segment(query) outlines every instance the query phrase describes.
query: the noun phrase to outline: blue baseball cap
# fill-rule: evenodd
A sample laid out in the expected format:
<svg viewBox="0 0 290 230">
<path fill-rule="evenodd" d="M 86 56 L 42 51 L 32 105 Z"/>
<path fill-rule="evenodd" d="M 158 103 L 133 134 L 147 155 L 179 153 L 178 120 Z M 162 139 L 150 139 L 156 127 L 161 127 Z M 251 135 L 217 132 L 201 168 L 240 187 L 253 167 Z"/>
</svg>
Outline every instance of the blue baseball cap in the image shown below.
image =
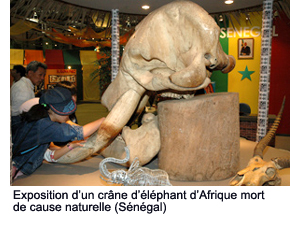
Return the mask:
<svg viewBox="0 0 290 230">
<path fill-rule="evenodd" d="M 56 87 L 47 91 L 40 97 L 39 104 L 41 104 L 48 107 L 57 114 L 60 115 L 69 115 L 73 114 L 76 110 L 76 104 L 74 100 L 73 101 L 71 93 L 68 89 L 61 87 Z"/>
</svg>

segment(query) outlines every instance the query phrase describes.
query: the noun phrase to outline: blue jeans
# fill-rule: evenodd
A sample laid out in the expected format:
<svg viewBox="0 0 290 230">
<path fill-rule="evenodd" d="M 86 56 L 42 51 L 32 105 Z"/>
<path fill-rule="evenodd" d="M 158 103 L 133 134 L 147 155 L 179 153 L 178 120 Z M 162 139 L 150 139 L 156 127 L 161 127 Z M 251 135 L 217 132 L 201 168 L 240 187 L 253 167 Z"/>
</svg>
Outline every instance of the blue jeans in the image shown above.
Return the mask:
<svg viewBox="0 0 290 230">
<path fill-rule="evenodd" d="M 42 163 L 44 154 L 51 142 L 63 142 L 77 140 L 83 140 L 83 126 L 72 126 L 68 124 L 64 123 L 61 124 L 56 122 L 51 121 L 49 117 L 33 122 L 21 122 L 12 132 L 12 138 L 13 146 L 12 150 L 13 154 L 13 161 L 16 167 L 20 169 L 24 174 L 30 174 L 34 172 Z"/>
</svg>

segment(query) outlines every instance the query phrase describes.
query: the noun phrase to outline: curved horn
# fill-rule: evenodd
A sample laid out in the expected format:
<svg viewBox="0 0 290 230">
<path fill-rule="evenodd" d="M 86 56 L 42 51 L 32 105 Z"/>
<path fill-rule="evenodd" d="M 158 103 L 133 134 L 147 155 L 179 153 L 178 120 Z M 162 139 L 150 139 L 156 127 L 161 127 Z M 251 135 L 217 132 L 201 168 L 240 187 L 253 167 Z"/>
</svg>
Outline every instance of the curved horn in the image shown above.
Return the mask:
<svg viewBox="0 0 290 230">
<path fill-rule="evenodd" d="M 275 164 L 278 169 L 290 168 L 290 158 L 288 157 L 276 157 L 278 158 L 271 159 Z"/>
<path fill-rule="evenodd" d="M 284 97 L 279 113 L 276 118 L 273 124 L 268 132 L 257 144 L 254 150 L 254 155 L 252 156 L 260 156 L 263 160 L 263 152 L 264 150 L 267 146 L 274 135 L 276 131 L 277 130 L 281 120 L 282 115 L 284 108 L 286 97 Z"/>
</svg>

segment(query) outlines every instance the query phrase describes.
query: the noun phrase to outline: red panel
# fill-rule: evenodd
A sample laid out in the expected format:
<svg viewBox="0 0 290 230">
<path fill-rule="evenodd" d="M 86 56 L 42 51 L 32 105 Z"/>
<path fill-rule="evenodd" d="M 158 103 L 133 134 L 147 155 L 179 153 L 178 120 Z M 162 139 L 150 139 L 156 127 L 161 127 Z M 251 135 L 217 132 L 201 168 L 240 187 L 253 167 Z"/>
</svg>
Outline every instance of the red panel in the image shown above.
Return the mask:
<svg viewBox="0 0 290 230">
<path fill-rule="evenodd" d="M 290 20 L 284 15 L 280 15 L 283 17 L 274 19 L 273 24 L 275 27 L 275 34 L 278 34 L 278 36 L 274 36 L 272 40 L 272 46 L 271 69 L 270 89 L 269 108 L 269 114 L 278 114 L 282 101 L 284 96 L 286 96 L 286 102 L 284 110 L 282 119 L 277 134 L 283 134 L 290 135 L 290 56 L 289 58 L 290 50 Z"/>
<path fill-rule="evenodd" d="M 45 54 L 46 62 L 48 69 L 64 69 L 65 64 L 64 61 L 62 50 L 45 50 Z"/>
</svg>

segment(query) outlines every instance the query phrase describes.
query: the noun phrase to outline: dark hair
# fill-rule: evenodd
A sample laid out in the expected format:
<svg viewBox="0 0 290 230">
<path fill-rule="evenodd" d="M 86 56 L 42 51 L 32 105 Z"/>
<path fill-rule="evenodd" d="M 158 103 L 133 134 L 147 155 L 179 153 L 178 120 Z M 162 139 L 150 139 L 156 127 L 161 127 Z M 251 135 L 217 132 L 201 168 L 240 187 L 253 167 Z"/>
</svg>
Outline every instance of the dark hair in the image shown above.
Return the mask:
<svg viewBox="0 0 290 230">
<path fill-rule="evenodd" d="M 22 120 L 28 122 L 36 121 L 41 119 L 44 118 L 48 117 L 48 106 L 44 106 L 40 104 L 35 104 L 37 105 L 32 106 L 28 112 L 23 112 L 21 115 Z"/>
<path fill-rule="evenodd" d="M 26 72 L 26 68 L 21 65 L 16 65 L 12 68 L 15 69 L 18 74 L 19 72 L 21 77 L 24 76 L 25 76 Z"/>
<path fill-rule="evenodd" d="M 26 68 L 26 72 L 28 73 L 30 71 L 36 72 L 38 69 L 40 67 L 46 70 L 47 69 L 47 65 L 43 63 L 37 61 L 33 61 L 29 63 Z"/>
<path fill-rule="evenodd" d="M 76 86 L 72 83 L 68 81 L 64 81 L 57 83 L 55 87 L 62 87 L 67 89 L 70 90 L 70 91 L 73 96 L 76 95 L 77 95 L 77 90 Z"/>
</svg>

